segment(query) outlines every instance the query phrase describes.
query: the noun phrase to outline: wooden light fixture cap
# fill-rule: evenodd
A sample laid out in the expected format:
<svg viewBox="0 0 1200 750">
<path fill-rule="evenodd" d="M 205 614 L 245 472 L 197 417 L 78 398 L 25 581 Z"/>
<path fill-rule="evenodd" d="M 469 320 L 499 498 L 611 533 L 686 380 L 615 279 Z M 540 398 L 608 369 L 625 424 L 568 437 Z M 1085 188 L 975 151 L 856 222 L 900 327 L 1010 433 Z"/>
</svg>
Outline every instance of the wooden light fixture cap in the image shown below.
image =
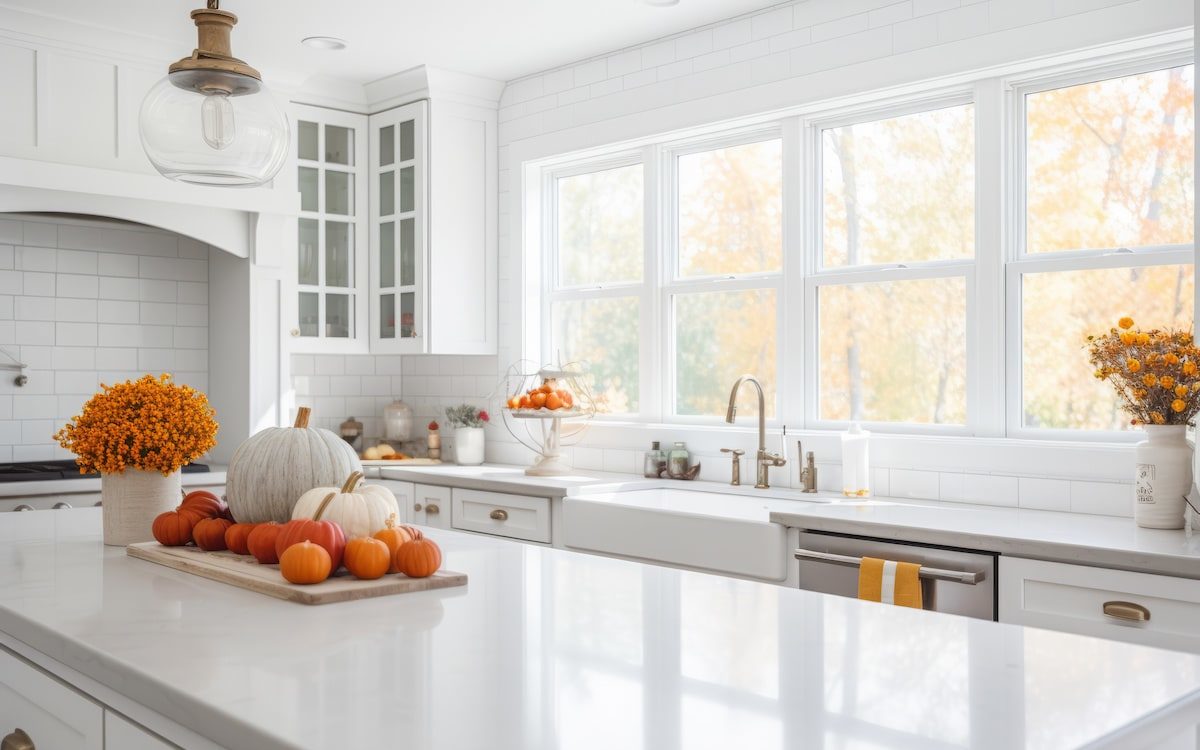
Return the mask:
<svg viewBox="0 0 1200 750">
<path fill-rule="evenodd" d="M 261 81 L 261 74 L 255 69 L 232 55 L 231 42 L 232 27 L 237 23 L 237 15 L 219 9 L 219 0 L 208 0 L 206 8 L 191 11 L 190 15 L 196 25 L 198 33 L 198 45 L 191 55 L 172 64 L 169 68 L 169 74 L 184 71 L 206 71 L 244 76 Z M 225 88 L 219 84 L 214 83 L 214 88 Z M 220 80 L 219 76 L 212 79 L 216 82 Z"/>
</svg>

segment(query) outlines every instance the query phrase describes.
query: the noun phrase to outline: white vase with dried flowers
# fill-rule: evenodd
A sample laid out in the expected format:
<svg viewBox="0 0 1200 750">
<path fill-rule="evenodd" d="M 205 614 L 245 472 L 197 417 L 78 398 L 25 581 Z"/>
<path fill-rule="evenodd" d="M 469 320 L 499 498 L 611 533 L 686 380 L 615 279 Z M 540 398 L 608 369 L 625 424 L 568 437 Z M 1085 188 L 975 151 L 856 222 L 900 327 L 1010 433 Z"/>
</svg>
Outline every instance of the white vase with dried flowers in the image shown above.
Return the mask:
<svg viewBox="0 0 1200 750">
<path fill-rule="evenodd" d="M 447 408 L 446 415 L 449 422 L 455 428 L 454 435 L 455 461 L 460 465 L 481 465 L 485 458 L 485 436 L 484 427 L 490 419 L 488 413 L 468 404 L 463 404 L 459 406 Z"/>
<path fill-rule="evenodd" d="M 1187 440 L 1186 430 L 1200 409 L 1200 353 L 1190 332 L 1174 330 L 1135 331 L 1133 319 L 1124 316 L 1106 335 L 1089 337 L 1090 360 L 1095 368 L 1095 376 L 1112 384 L 1134 424 L 1140 425 L 1148 438 L 1137 445 L 1135 464 L 1134 516 L 1138 525 L 1147 528 L 1176 529 L 1184 527 L 1185 497 L 1192 488 L 1193 445 Z"/>
</svg>

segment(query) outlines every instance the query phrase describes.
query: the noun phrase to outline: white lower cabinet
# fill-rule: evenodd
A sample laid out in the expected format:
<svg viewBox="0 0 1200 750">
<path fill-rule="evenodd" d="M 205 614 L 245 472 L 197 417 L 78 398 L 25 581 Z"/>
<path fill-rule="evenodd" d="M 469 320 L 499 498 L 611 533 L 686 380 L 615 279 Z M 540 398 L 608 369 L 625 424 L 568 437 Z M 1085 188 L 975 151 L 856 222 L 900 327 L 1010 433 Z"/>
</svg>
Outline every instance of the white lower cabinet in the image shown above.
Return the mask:
<svg viewBox="0 0 1200 750">
<path fill-rule="evenodd" d="M 1139 643 L 1200 653 L 1200 580 L 1002 556 L 999 560 L 999 621 Z"/>
<path fill-rule="evenodd" d="M 394 480 L 378 479 L 371 482 L 385 487 L 391 491 L 395 497 L 400 511 L 398 521 L 402 523 L 412 523 L 413 519 L 415 496 L 415 483 Z"/>
<path fill-rule="evenodd" d="M 419 484 L 415 484 L 413 500 L 411 506 L 411 523 L 439 528 L 451 528 L 451 505 L 452 489 L 447 487 Z"/>
<path fill-rule="evenodd" d="M 547 544 L 551 542 L 551 499 L 544 497 L 537 497 L 455 488 L 453 494 L 452 528 Z"/>
<path fill-rule="evenodd" d="M 178 746 L 170 743 L 120 715 L 110 711 L 105 711 L 104 726 L 104 740 L 106 750 L 176 750 Z"/>
<path fill-rule="evenodd" d="M 5 649 L 0 648 L 0 735 L 17 747 L 24 747 L 18 740 L 28 739 L 33 747 L 57 750 L 103 750 L 104 711 L 102 706 Z"/>
</svg>

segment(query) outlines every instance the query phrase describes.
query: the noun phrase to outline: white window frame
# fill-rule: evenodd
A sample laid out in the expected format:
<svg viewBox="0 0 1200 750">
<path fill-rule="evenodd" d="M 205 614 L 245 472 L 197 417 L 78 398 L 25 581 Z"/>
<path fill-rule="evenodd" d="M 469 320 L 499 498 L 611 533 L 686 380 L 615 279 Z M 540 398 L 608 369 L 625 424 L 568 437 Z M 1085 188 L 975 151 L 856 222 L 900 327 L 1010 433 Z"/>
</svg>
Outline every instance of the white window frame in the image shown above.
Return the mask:
<svg viewBox="0 0 1200 750">
<path fill-rule="evenodd" d="M 1005 250 L 1006 367 L 1006 435 L 1015 438 L 1085 441 L 1090 442 L 1132 442 L 1141 438 L 1137 431 L 1089 430 L 1026 427 L 1024 423 L 1022 313 L 1022 279 L 1025 274 L 1186 264 L 1195 264 L 1194 243 L 1126 248 L 1082 248 L 1064 251 L 1029 253 L 1026 244 L 1026 97 L 1030 94 L 1192 64 L 1195 58 L 1189 50 L 1164 52 L 1145 51 L 1116 59 L 1056 66 L 1033 75 L 1006 79 L 1010 158 L 1006 160 L 1011 170 L 1007 242 Z"/>
<path fill-rule="evenodd" d="M 529 258 L 541 274 L 539 303 L 525 309 L 540 312 L 540 319 L 527 321 L 526 355 L 536 359 L 550 359 L 549 303 L 570 295 L 621 296 L 635 290 L 640 299 L 639 413 L 601 416 L 606 423 L 699 426 L 722 423 L 720 416 L 675 416 L 673 293 L 778 286 L 777 408 L 769 426 L 796 425 L 809 430 L 845 429 L 847 421 L 820 419 L 818 381 L 817 294 L 820 286 L 956 276 L 964 278 L 967 291 L 967 417 L 965 426 L 863 421 L 864 428 L 883 433 L 1099 443 L 1129 444 L 1139 439 L 1137 432 L 1028 428 L 1022 426 L 1020 278 L 1024 273 L 1194 263 L 1194 244 L 1158 247 L 1089 249 L 1031 255 L 1024 253 L 1024 97 L 1026 93 L 1195 63 L 1190 41 L 1170 40 L 1128 43 L 1105 53 L 1079 52 L 1063 55 L 1057 63 L 1028 62 L 957 78 L 951 85 L 930 81 L 690 129 L 686 134 L 667 134 L 523 163 L 524 173 L 541 177 L 540 188 L 524 193 Z M 822 268 L 821 129 L 968 103 L 975 107 L 975 258 L 888 265 Z M 677 279 L 676 155 L 755 141 L 772 132 L 782 135 L 784 271 L 765 285 L 763 273 L 728 279 Z M 555 179 L 641 161 L 645 172 L 644 273 L 642 283 L 587 290 L 554 289 L 557 222 Z"/>
</svg>

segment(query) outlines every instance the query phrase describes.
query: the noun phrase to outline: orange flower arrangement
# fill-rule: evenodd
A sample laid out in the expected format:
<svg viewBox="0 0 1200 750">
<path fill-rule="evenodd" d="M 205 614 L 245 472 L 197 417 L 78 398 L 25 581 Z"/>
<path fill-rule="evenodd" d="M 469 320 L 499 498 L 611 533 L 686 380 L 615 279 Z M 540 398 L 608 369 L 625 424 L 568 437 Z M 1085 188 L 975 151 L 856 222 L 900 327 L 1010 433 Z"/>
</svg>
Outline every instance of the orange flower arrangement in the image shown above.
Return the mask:
<svg viewBox="0 0 1200 750">
<path fill-rule="evenodd" d="M 1088 337 L 1091 364 L 1095 367 L 1094 376 L 1112 384 L 1134 424 L 1169 425 L 1190 425 L 1200 408 L 1200 353 L 1190 332 L 1173 330 L 1133 331 L 1134 320 L 1124 316 L 1107 334 Z"/>
<path fill-rule="evenodd" d="M 216 445 L 215 436 L 219 428 L 205 394 L 185 385 L 176 385 L 167 373 L 157 377 L 150 375 L 115 385 L 101 385 L 102 390 L 84 404 L 83 410 L 54 435 L 59 444 L 74 453 L 81 472 L 120 473 L 129 468 L 170 474 L 204 454 Z"/>
</svg>

